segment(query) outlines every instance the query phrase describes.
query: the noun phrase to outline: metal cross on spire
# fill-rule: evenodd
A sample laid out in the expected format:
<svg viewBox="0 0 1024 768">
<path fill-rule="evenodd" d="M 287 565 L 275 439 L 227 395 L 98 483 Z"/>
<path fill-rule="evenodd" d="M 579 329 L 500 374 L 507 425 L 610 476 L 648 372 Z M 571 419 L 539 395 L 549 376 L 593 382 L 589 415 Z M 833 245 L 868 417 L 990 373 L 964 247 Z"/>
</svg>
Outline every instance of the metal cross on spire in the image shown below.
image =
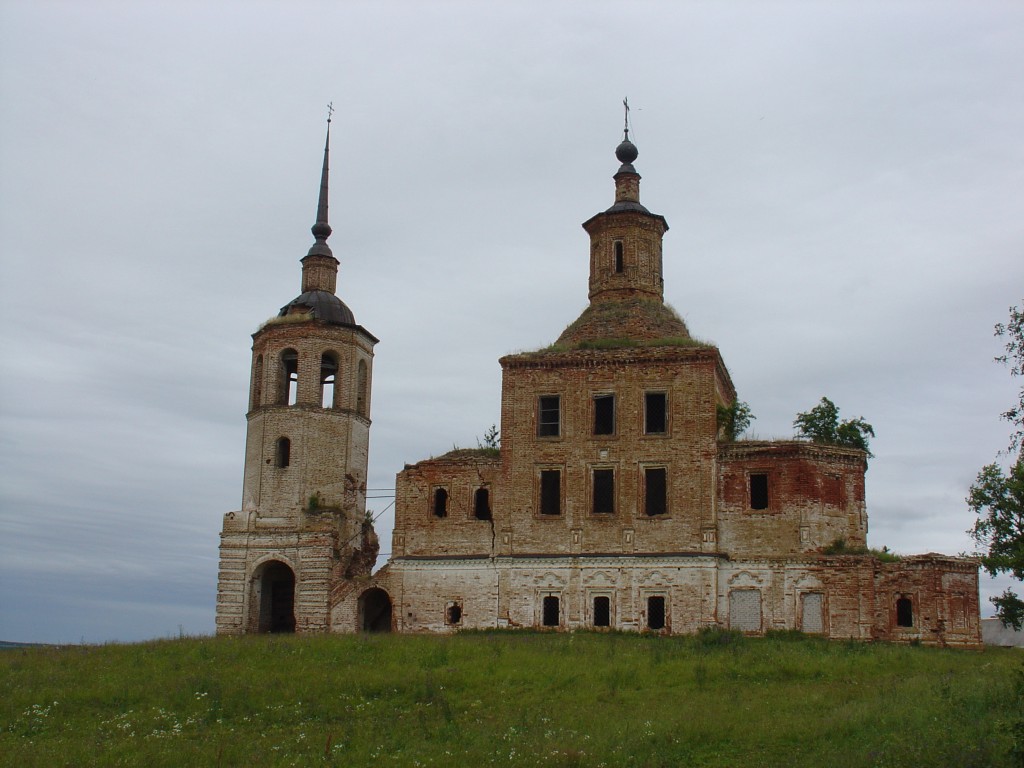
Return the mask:
<svg viewBox="0 0 1024 768">
<path fill-rule="evenodd" d="M 629 141 L 629 114 L 630 108 L 628 104 L 628 97 L 623 99 L 624 113 L 624 132 L 625 140 Z"/>
<path fill-rule="evenodd" d="M 330 123 L 332 118 L 333 113 L 335 110 L 333 107 L 333 101 L 327 105 L 328 115 L 327 122 Z"/>
</svg>

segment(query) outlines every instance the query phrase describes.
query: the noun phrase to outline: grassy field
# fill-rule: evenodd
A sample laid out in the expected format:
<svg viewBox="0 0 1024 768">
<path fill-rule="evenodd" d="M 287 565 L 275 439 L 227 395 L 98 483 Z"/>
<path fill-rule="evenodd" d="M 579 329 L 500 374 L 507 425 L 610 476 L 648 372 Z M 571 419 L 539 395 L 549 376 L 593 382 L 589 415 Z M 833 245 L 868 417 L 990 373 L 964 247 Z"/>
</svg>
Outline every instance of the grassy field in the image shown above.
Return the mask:
<svg viewBox="0 0 1024 768">
<path fill-rule="evenodd" d="M 586 634 L 494 633 L 453 636 L 266 636 L 235 639 L 189 638 L 140 644 L 6 650 L 0 653 L 0 764 L 16 766 L 138 765 L 143 766 L 426 766 L 532 765 L 571 766 L 952 766 L 959 768 L 1021 765 L 1015 746 L 1024 744 L 1024 656 L 1017 650 L 991 649 L 981 652 L 831 642 L 785 635 L 752 640 L 721 632 L 686 638 Z"/>
</svg>

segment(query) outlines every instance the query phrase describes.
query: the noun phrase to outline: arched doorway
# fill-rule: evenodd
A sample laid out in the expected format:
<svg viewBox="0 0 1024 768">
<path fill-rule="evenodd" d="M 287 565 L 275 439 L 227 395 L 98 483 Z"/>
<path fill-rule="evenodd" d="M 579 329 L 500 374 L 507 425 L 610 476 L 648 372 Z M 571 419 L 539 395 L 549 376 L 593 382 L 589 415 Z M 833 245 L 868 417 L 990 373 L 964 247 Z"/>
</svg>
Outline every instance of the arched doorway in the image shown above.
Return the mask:
<svg viewBox="0 0 1024 768">
<path fill-rule="evenodd" d="M 289 566 L 279 561 L 270 561 L 261 565 L 254 576 L 254 599 L 258 605 L 257 631 L 261 633 L 291 633 L 295 631 L 296 622 L 294 613 L 295 591 L 295 574 Z"/>
<path fill-rule="evenodd" d="M 379 588 L 372 588 L 365 591 L 359 598 L 358 605 L 359 629 L 364 632 L 378 633 L 383 632 L 390 632 L 392 628 L 392 603 L 387 592 Z"/>
</svg>

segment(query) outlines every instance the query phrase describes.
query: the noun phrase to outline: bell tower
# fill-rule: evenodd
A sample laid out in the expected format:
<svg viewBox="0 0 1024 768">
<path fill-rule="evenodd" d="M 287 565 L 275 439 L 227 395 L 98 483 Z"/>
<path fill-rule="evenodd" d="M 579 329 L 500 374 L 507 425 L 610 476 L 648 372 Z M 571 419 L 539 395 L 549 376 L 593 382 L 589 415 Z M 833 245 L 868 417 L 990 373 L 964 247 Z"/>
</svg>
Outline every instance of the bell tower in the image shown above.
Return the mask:
<svg viewBox="0 0 1024 768">
<path fill-rule="evenodd" d="M 351 309 L 335 294 L 339 263 L 329 246 L 328 197 L 330 123 L 329 115 L 315 224 L 311 229 L 315 241 L 302 261 L 301 293 L 254 333 L 241 511 L 226 514 L 221 539 L 216 623 L 218 634 L 328 630 L 331 592 L 349 577 L 371 570 L 376 558 L 377 541 L 365 511 L 373 352 L 377 339 L 356 322 Z"/>
</svg>

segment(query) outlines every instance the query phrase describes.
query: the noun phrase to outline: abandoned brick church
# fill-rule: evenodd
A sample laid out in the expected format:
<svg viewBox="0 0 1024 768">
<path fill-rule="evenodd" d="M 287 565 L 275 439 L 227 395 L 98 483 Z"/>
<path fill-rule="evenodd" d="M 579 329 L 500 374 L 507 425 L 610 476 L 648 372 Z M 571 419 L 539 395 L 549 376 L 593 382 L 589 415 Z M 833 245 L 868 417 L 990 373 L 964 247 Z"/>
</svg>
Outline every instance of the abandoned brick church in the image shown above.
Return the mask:
<svg viewBox="0 0 1024 768">
<path fill-rule="evenodd" d="M 395 525 L 389 563 L 372 574 L 379 544 L 365 513 L 374 337 L 335 294 L 338 263 L 328 245 L 328 132 L 313 245 L 302 261 L 302 292 L 254 334 L 241 511 L 225 514 L 221 539 L 216 621 L 218 633 L 358 631 L 451 632 L 466 628 L 614 629 L 679 634 L 715 626 L 756 633 L 785 628 L 842 639 L 908 641 L 969 647 L 980 645 L 978 570 L 973 560 L 929 554 L 887 562 L 868 554 L 825 554 L 838 539 L 855 551 L 867 544 L 864 451 L 797 441 L 731 441 L 720 431 L 717 412 L 735 402 L 735 390 L 718 348 L 692 339 L 684 322 L 663 302 L 662 241 L 668 222 L 640 204 L 637 150 L 627 132 L 615 151 L 614 204 L 582 224 L 589 237 L 589 305 L 548 349 L 502 357 L 501 450 L 461 450 L 406 466 L 396 479 Z"/>
</svg>

